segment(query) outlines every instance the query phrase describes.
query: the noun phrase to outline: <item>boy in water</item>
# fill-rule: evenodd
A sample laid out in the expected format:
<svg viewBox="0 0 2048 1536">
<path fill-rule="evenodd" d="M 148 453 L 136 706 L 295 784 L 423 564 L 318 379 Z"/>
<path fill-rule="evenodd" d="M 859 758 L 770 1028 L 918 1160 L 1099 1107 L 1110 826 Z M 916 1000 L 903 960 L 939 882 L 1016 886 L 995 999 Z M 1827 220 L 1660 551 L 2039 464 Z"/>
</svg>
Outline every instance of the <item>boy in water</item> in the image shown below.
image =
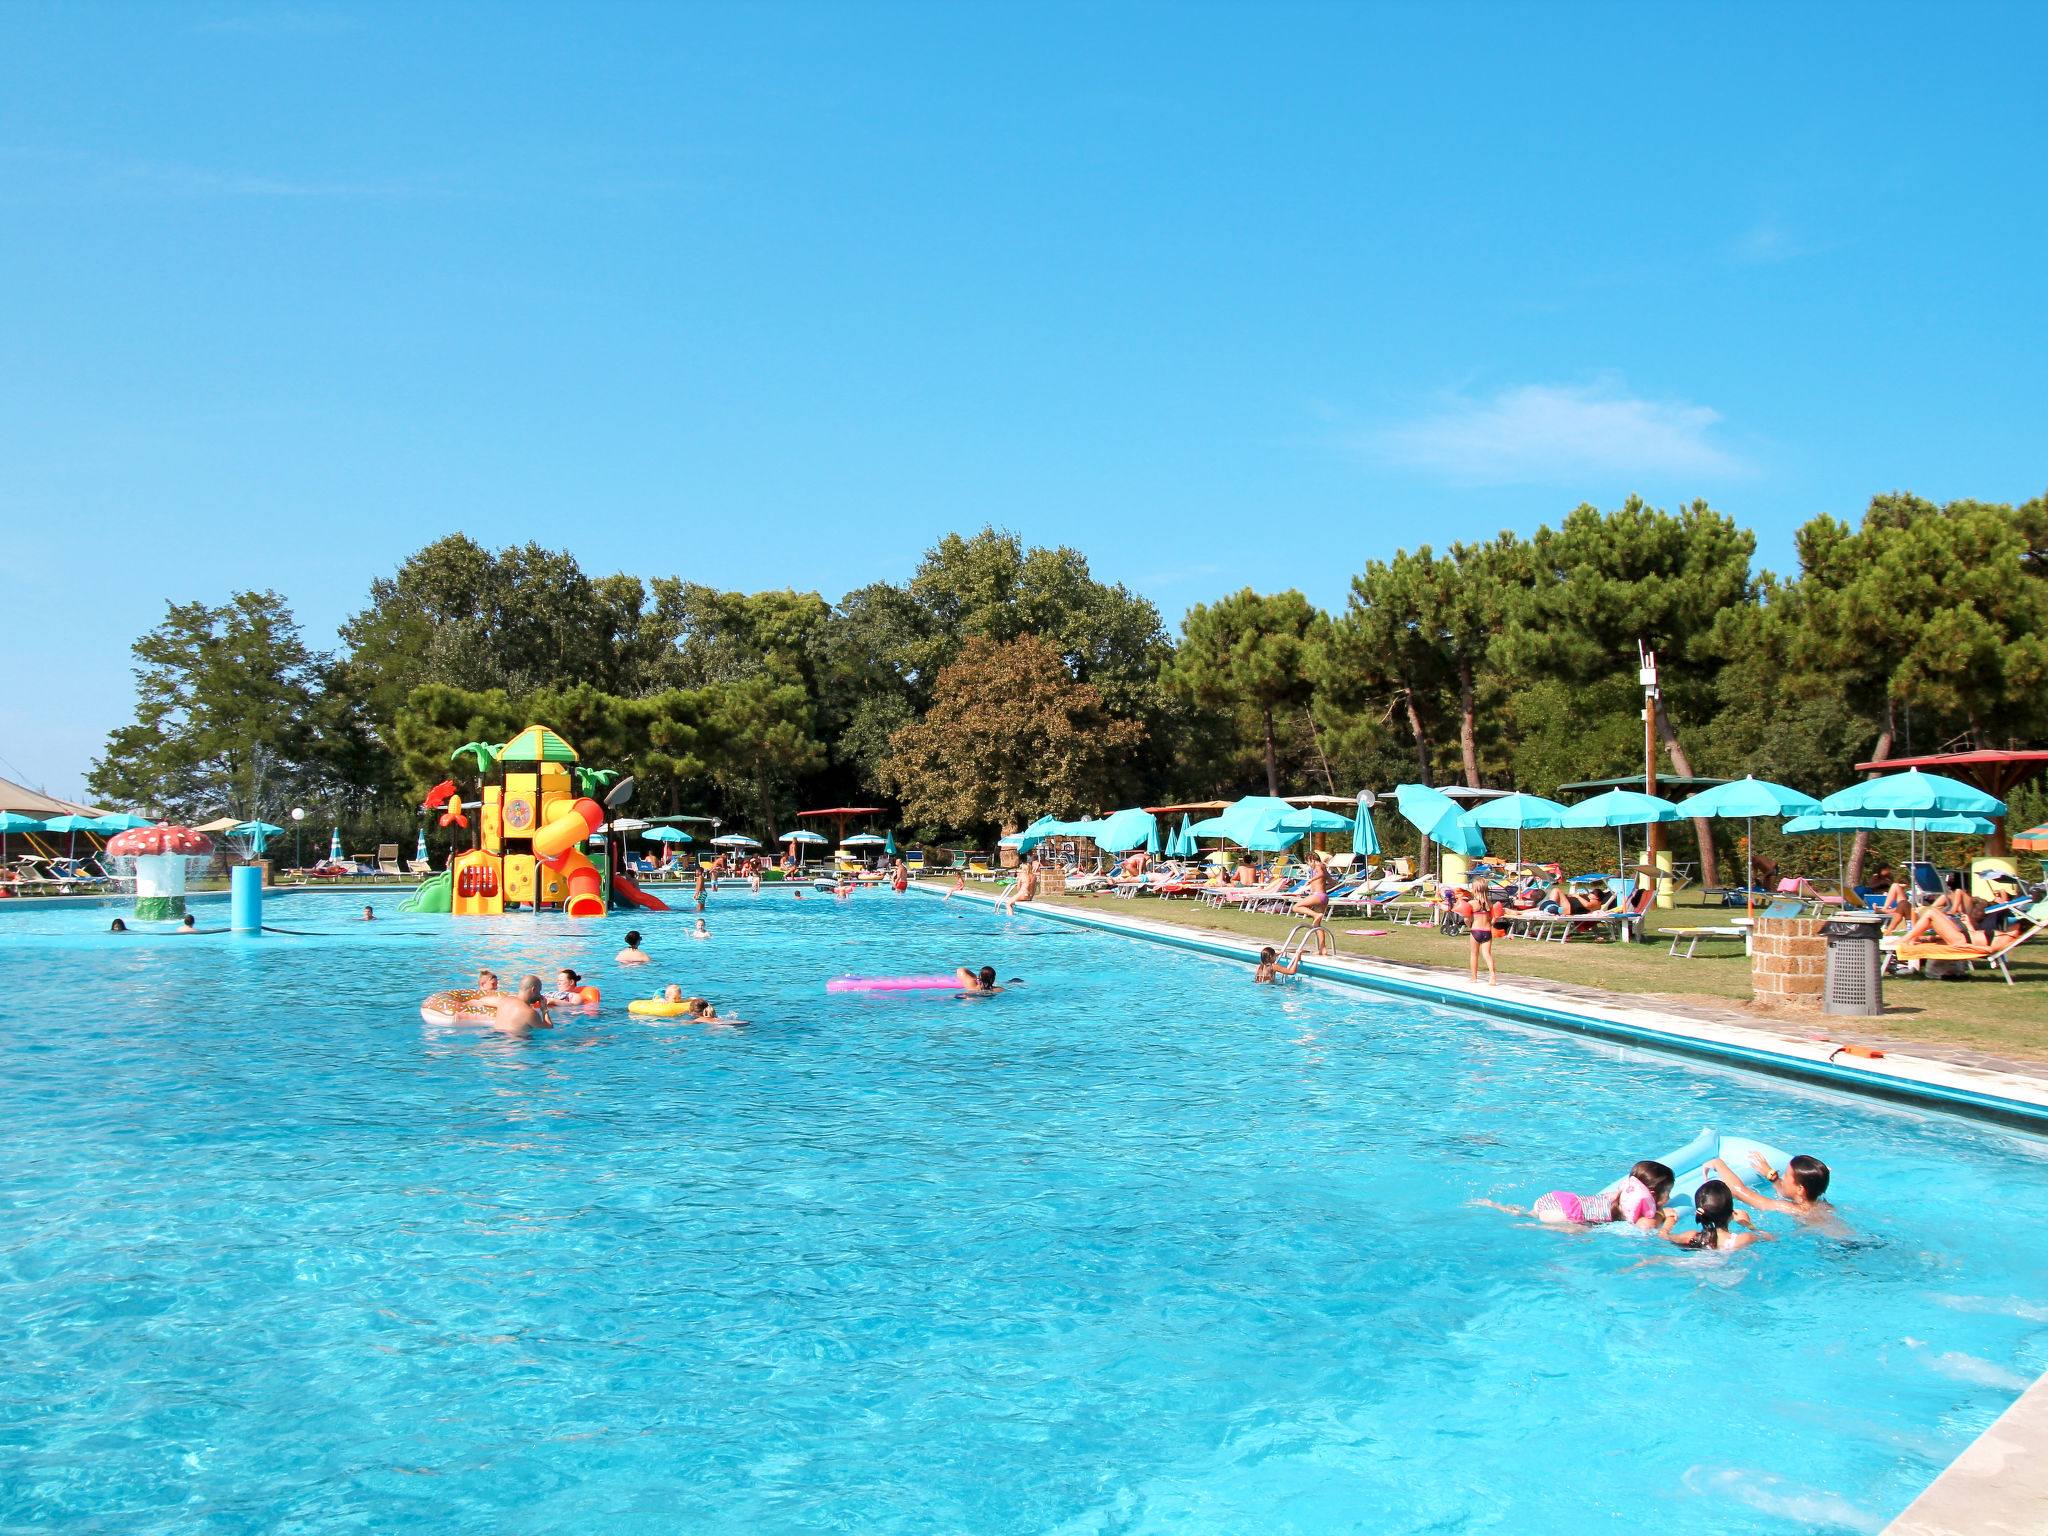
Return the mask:
<svg viewBox="0 0 2048 1536">
<path fill-rule="evenodd" d="M 1706 1171 L 1725 1183 L 1734 1199 L 1753 1208 L 1787 1214 L 1806 1222 L 1825 1222 L 1835 1220 L 1835 1208 L 1824 1197 L 1832 1176 L 1825 1162 L 1804 1154 L 1792 1157 L 1783 1170 L 1773 1170 L 1761 1154 L 1751 1153 L 1750 1160 L 1756 1172 L 1761 1173 L 1775 1191 L 1776 1198 L 1757 1194 L 1719 1157 L 1706 1163 Z"/>
<path fill-rule="evenodd" d="M 496 1031 L 514 1038 L 527 1038 L 535 1028 L 553 1028 L 552 1023 L 541 1000 L 543 983 L 537 975 L 529 975 L 521 979 L 516 995 L 499 994 L 494 998 L 495 1014 L 491 1022 Z"/>
<path fill-rule="evenodd" d="M 497 973 L 487 968 L 480 968 L 477 974 L 477 992 L 480 997 L 490 997 L 498 994 L 500 990 L 500 980 Z"/>
<path fill-rule="evenodd" d="M 622 965 L 635 965 L 651 963 L 649 958 L 639 947 L 642 936 L 636 929 L 625 934 L 625 947 L 615 955 L 615 963 Z"/>
<path fill-rule="evenodd" d="M 703 917 L 698 917 L 695 921 L 695 925 L 689 934 L 690 938 L 703 940 L 711 938 L 706 922 Z"/>
</svg>

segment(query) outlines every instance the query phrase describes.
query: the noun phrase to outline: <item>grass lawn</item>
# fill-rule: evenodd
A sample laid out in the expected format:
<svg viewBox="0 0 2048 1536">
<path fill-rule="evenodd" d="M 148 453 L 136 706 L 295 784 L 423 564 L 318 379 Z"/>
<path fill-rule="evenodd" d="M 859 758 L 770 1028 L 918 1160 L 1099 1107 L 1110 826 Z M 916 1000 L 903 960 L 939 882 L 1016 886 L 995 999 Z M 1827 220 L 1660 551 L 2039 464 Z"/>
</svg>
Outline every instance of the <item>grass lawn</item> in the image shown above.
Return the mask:
<svg viewBox="0 0 2048 1536">
<path fill-rule="evenodd" d="M 1814 1013 L 1783 1014 L 1752 1008 L 1749 964 L 1739 941 L 1702 941 L 1693 959 L 1674 957 L 1656 932 L 1672 927 L 1723 925 L 1740 912 L 1687 904 L 1682 894 L 1675 909 L 1650 913 L 1651 942 L 1638 945 L 1575 940 L 1565 945 L 1520 939 L 1495 941 L 1495 963 L 1500 975 L 1527 975 L 1641 998 L 1736 1009 L 1781 1022 L 1814 1021 L 1814 1032 L 1842 1038 L 1882 1038 L 1990 1053 L 2019 1060 L 2048 1063 L 2048 934 L 2016 950 L 2009 964 L 2016 984 L 2010 988 L 1993 972 L 1981 968 L 1964 982 L 1887 977 L 1883 1019 L 1834 1019 Z M 1417 928 L 1357 918 L 1334 919 L 1329 928 L 1341 954 L 1466 970 L 1468 941 Z M 1278 943 L 1299 919 L 1208 908 L 1188 901 L 1145 899 L 1127 901 L 1062 896 L 1038 903 L 1176 923 Z M 1346 928 L 1386 928 L 1382 936 L 1361 937 L 1345 933 Z"/>
</svg>

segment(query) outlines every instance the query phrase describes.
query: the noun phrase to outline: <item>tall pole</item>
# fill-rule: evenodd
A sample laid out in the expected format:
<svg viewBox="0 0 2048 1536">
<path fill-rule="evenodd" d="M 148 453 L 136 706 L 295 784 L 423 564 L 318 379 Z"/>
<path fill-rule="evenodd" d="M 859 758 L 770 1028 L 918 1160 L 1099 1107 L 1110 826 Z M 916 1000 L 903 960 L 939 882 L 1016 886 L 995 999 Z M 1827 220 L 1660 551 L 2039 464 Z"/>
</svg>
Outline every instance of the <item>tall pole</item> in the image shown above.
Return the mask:
<svg viewBox="0 0 2048 1536">
<path fill-rule="evenodd" d="M 1654 796 L 1657 792 L 1657 762 L 1656 709 L 1660 694 L 1656 653 L 1645 648 L 1639 639 L 1639 679 L 1644 691 L 1645 767 L 1644 794 Z M 1645 824 L 1645 880 L 1656 880 L 1658 905 L 1664 907 L 1670 906 L 1670 897 L 1663 887 L 1661 869 L 1658 856 L 1665 851 L 1662 824 L 1651 820 Z"/>
</svg>

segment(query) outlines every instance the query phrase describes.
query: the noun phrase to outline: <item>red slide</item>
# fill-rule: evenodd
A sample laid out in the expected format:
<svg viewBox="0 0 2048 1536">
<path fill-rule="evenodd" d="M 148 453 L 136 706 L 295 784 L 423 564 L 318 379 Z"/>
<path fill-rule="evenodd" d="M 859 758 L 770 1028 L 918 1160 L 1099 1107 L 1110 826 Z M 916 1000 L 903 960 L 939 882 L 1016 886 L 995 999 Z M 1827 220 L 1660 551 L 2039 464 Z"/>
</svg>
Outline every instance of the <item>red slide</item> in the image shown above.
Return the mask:
<svg viewBox="0 0 2048 1536">
<path fill-rule="evenodd" d="M 641 890 L 632 878 L 622 873 L 616 873 L 614 877 L 615 890 L 620 899 L 647 909 L 666 912 L 672 910 L 665 903 Z"/>
</svg>

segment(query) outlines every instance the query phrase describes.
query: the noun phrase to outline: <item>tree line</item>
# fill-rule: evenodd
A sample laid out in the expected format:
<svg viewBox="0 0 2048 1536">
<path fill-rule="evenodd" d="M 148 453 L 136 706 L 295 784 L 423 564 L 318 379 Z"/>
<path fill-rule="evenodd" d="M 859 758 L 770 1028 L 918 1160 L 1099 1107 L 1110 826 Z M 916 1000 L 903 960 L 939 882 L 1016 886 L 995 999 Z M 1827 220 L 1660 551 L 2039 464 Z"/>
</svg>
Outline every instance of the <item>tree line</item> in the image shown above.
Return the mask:
<svg viewBox="0 0 2048 1536">
<path fill-rule="evenodd" d="M 872 583 L 829 603 L 820 593 L 724 591 L 677 577 L 589 576 L 571 553 L 528 545 L 493 551 L 458 533 L 425 546 L 373 587 L 331 653 L 310 649 L 278 593 L 236 592 L 224 604 L 170 603 L 164 622 L 136 642 L 137 719 L 112 734 L 88 781 L 98 798 L 164 815 L 277 817 L 290 804 L 393 836 L 463 741 L 504 738 L 534 720 L 557 729 L 593 763 L 634 774 L 640 814 L 715 814 L 771 841 L 800 807 L 889 804 L 913 837 L 986 839 L 1048 811 L 1070 816 L 1132 804 L 1451 782 L 1552 794 L 1561 783 L 1640 772 L 1644 748 L 1638 645 L 1660 654 L 1663 686 L 1653 723 L 1667 775 L 1763 776 L 1822 794 L 1851 780 L 1856 762 L 1954 747 L 2034 745 L 2048 734 L 2048 497 L 2014 505 L 1878 496 L 1855 527 L 1822 515 L 1799 529 L 1795 575 L 1757 570 L 1754 535 L 1701 500 L 1670 513 L 1634 498 L 1607 513 L 1586 505 L 1532 535 L 1398 551 L 1355 575 L 1344 607 L 1327 613 L 1297 591 L 1241 591 L 1191 608 L 1174 636 L 1150 599 L 1095 578 L 1079 550 L 1035 547 L 993 527 L 940 540 L 904 583 Z M 1727 829 L 1697 824 L 1703 876 L 1726 850 Z"/>
</svg>

